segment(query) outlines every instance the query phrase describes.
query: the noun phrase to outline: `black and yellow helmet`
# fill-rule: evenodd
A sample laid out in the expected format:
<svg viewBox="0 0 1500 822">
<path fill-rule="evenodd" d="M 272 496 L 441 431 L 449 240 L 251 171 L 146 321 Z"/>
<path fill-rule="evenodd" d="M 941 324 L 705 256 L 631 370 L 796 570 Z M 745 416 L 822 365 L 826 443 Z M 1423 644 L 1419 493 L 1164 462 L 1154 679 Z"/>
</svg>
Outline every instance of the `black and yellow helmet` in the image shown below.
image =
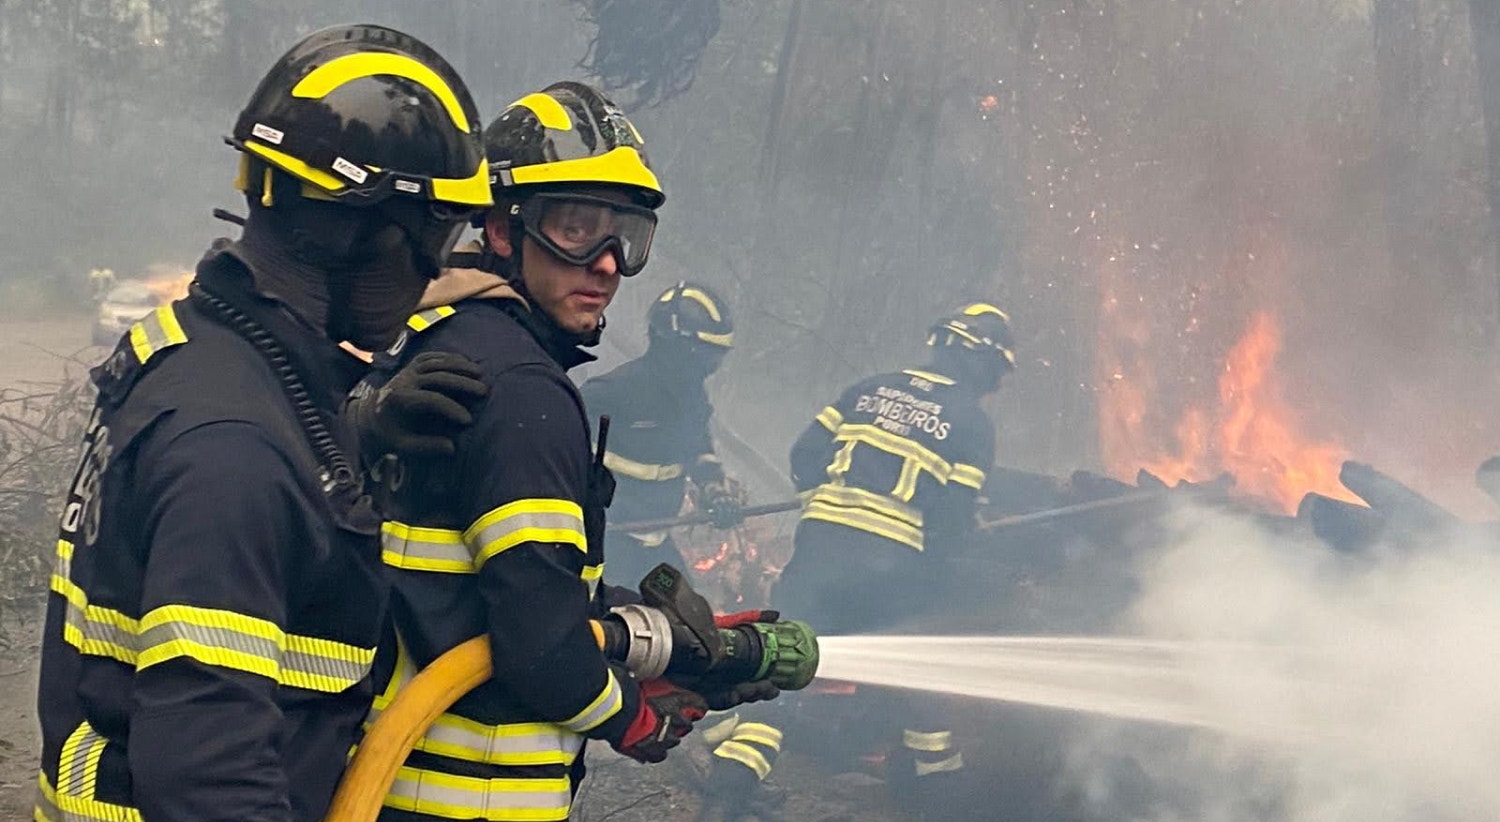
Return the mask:
<svg viewBox="0 0 1500 822">
<path fill-rule="evenodd" d="M 397 196 L 464 208 L 484 208 L 492 202 L 477 110 L 464 83 L 448 63 L 427 45 L 404 33 L 377 25 L 342 25 L 321 30 L 302 39 L 273 66 L 239 116 L 229 142 L 245 153 L 238 185 L 242 190 L 270 189 L 259 181 L 248 179 L 255 159 L 268 177 L 272 166 L 302 182 L 305 195 L 363 207 Z"/>
<path fill-rule="evenodd" d="M 573 185 L 616 186 L 628 189 L 640 205 L 656 210 L 665 200 L 664 192 L 647 158 L 641 135 L 620 109 L 598 90 L 581 82 L 558 82 L 512 103 L 484 132 L 485 151 L 490 164 L 491 183 L 497 200 L 509 192 L 523 193 L 530 187 L 554 188 Z"/>
<path fill-rule="evenodd" d="M 932 328 L 926 344 L 938 348 L 961 348 L 998 357 L 1002 364 L 1003 372 L 1016 368 L 1016 362 L 1009 322 L 1010 318 L 1004 311 L 989 303 L 977 302 L 965 305 L 956 312 L 941 319 Z"/>
<path fill-rule="evenodd" d="M 728 349 L 733 346 L 733 321 L 727 304 L 708 287 L 700 284 L 683 281 L 678 283 L 661 294 L 648 310 L 648 330 L 652 337 L 666 339 L 679 339 L 692 343 Z"/>
</svg>

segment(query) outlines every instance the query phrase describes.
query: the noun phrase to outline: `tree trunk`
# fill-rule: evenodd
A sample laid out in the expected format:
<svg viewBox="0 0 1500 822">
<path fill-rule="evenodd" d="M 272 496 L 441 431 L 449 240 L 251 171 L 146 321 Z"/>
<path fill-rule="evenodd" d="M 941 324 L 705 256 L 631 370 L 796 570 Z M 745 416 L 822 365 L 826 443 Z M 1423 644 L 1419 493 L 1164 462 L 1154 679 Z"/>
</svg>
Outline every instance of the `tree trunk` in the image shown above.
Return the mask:
<svg viewBox="0 0 1500 822">
<path fill-rule="evenodd" d="M 1471 0 L 1469 9 L 1473 45 L 1476 57 L 1479 91 L 1482 102 L 1487 144 L 1488 176 L 1486 189 L 1490 211 L 1490 230 L 1492 243 L 1496 244 L 1491 250 L 1496 268 L 1496 309 L 1500 309 L 1500 3 L 1495 0 Z M 1493 334 L 1499 317 L 1493 315 L 1488 326 Z"/>
<path fill-rule="evenodd" d="M 800 32 L 804 0 L 792 0 L 783 42 L 778 57 L 778 66 L 772 93 L 766 136 L 762 148 L 760 169 L 762 184 L 765 196 L 763 202 L 774 201 L 779 177 L 778 162 L 785 106 L 792 75 Z"/>
<path fill-rule="evenodd" d="M 1384 208 L 1388 242 L 1395 275 L 1407 283 L 1415 283 L 1421 274 L 1419 214 L 1421 183 L 1417 149 L 1421 111 L 1420 7 L 1416 0 L 1372 0 L 1371 11 L 1375 63 L 1379 89 L 1380 153 L 1385 183 Z"/>
</svg>

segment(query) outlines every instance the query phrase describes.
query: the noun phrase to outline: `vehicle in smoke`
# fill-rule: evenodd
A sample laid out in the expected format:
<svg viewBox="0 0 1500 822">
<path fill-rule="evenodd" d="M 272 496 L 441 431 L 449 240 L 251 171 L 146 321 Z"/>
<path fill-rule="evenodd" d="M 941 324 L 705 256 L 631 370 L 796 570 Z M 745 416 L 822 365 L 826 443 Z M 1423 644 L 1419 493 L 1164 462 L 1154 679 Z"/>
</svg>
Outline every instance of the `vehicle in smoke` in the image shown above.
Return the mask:
<svg viewBox="0 0 1500 822">
<path fill-rule="evenodd" d="M 103 346 L 113 346 L 123 334 L 127 332 L 131 325 L 159 306 L 171 301 L 171 297 L 141 280 L 127 280 L 117 284 L 99 301 L 91 334 L 93 344 Z"/>
<path fill-rule="evenodd" d="M 91 335 L 93 345 L 112 346 L 137 321 L 156 308 L 186 296 L 193 273 L 178 266 L 157 263 L 149 266 L 137 277 L 118 281 L 99 298 Z"/>
</svg>

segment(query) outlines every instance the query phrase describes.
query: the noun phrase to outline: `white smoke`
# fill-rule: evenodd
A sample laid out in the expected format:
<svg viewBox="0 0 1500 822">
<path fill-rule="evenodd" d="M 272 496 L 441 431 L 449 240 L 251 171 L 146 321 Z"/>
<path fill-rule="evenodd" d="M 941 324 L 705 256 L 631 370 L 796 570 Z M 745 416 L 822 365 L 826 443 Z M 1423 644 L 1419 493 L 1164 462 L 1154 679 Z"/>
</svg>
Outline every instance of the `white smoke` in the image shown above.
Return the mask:
<svg viewBox="0 0 1500 822">
<path fill-rule="evenodd" d="M 1186 641 L 1216 650 L 1188 658 L 1193 708 L 1213 730 L 1184 731 L 1134 723 L 1096 722 L 1070 749 L 1069 774 L 1099 819 L 1160 822 L 1271 819 L 1292 822 L 1363 822 L 1500 819 L 1500 604 L 1500 549 L 1477 531 L 1406 553 L 1390 548 L 1364 558 L 1341 557 L 1316 540 L 1273 533 L 1253 520 L 1200 509 L 1183 509 L 1170 516 L 1167 548 L 1147 555 L 1139 567 L 1140 592 L 1121 629 L 1140 638 Z"/>
</svg>

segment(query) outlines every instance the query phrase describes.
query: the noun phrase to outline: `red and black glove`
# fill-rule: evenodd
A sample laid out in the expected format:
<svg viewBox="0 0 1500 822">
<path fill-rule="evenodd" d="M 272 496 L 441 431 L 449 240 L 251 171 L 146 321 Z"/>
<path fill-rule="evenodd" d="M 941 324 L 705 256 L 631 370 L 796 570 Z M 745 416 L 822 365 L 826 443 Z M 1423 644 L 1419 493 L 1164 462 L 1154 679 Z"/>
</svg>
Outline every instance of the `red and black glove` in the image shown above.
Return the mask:
<svg viewBox="0 0 1500 822">
<path fill-rule="evenodd" d="M 726 682 L 717 679 L 712 671 L 699 677 L 683 678 L 680 682 L 700 694 L 710 709 L 716 711 L 728 710 L 743 704 L 775 699 L 780 693 L 780 689 L 770 681 L 742 682 Z M 715 627 L 719 629 L 730 629 L 758 622 L 772 623 L 779 620 L 780 614 L 774 610 L 747 610 L 728 614 L 716 614 L 713 618 Z"/>
<path fill-rule="evenodd" d="M 705 716 L 709 708 L 703 697 L 660 678 L 640 683 L 640 706 L 636 717 L 615 749 L 628 757 L 644 763 L 658 763 L 665 760 L 669 751 L 680 744 L 682 738 L 692 731 L 694 724 Z"/>
</svg>

